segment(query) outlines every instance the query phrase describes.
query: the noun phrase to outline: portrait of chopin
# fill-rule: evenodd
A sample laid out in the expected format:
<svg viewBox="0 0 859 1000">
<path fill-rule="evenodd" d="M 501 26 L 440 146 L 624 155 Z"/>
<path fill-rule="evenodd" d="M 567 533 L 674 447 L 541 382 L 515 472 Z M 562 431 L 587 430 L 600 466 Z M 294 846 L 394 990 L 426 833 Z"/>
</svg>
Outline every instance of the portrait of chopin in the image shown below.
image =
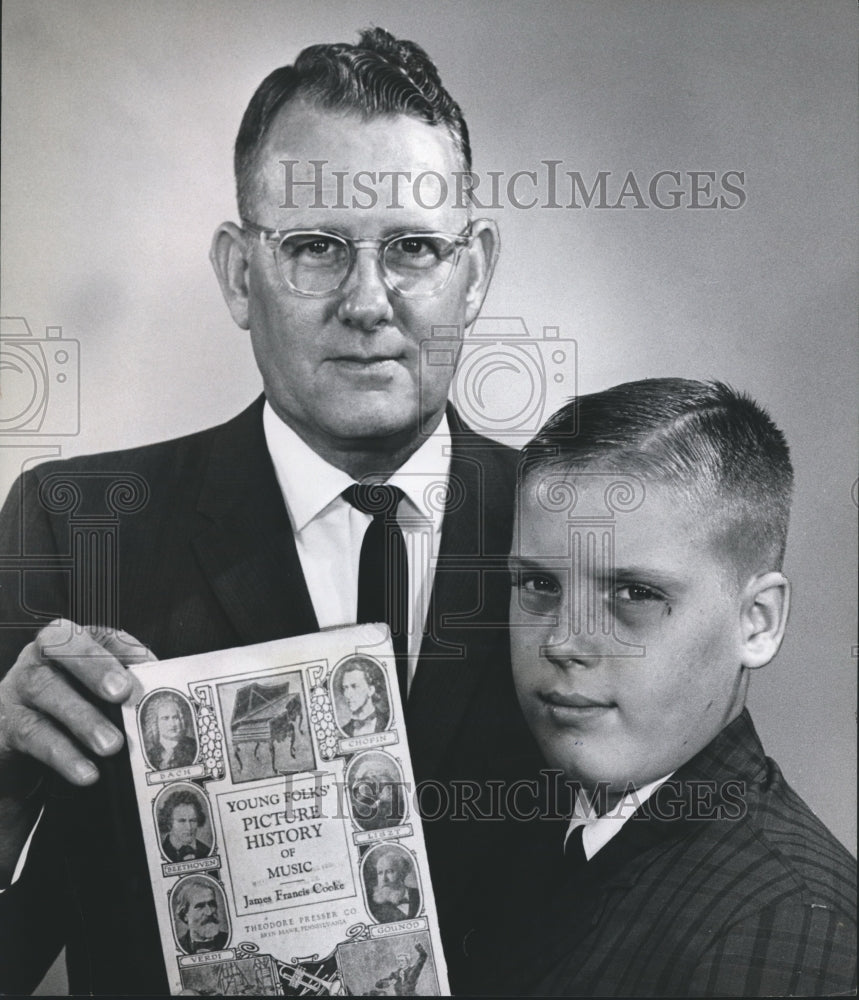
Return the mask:
<svg viewBox="0 0 859 1000">
<path fill-rule="evenodd" d="M 348 738 L 380 732 L 387 728 L 390 720 L 390 708 L 385 677 L 381 666 L 369 656 L 355 655 L 337 665 L 333 684 L 338 725 Z"/>
</svg>

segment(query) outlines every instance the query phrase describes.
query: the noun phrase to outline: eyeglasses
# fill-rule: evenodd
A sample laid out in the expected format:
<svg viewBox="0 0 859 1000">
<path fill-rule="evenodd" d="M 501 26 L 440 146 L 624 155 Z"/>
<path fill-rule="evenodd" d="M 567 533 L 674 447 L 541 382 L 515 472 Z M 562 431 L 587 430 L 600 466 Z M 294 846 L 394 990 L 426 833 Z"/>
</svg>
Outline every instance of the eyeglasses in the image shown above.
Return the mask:
<svg viewBox="0 0 859 1000">
<path fill-rule="evenodd" d="M 293 293 L 307 297 L 322 297 L 337 291 L 351 274 L 359 249 L 376 249 L 382 278 L 387 288 L 399 296 L 409 298 L 432 296 L 443 290 L 457 266 L 461 251 L 472 242 L 471 224 L 456 235 L 434 232 L 403 232 L 381 239 L 352 239 L 331 231 L 281 230 L 266 228 L 242 219 L 243 229 L 259 236 L 260 242 L 272 250 L 282 280 Z"/>
</svg>

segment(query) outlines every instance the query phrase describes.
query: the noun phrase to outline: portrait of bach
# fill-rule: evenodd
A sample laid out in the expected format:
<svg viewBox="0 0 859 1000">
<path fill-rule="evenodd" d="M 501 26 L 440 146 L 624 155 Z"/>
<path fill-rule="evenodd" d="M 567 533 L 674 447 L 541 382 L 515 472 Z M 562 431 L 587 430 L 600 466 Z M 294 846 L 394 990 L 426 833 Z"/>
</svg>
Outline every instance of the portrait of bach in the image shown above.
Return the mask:
<svg viewBox="0 0 859 1000">
<path fill-rule="evenodd" d="M 169 693 L 159 693 L 148 700 L 143 712 L 143 736 L 144 752 L 151 765 L 158 769 L 178 768 L 192 764 L 196 757 L 198 749 L 196 740 L 186 732 L 184 706 L 178 697 Z"/>
<path fill-rule="evenodd" d="M 158 807 L 157 814 L 159 831 L 162 836 L 161 844 L 164 855 L 172 862 L 192 860 L 208 857 L 211 851 L 211 845 L 197 838 L 197 831 L 206 824 L 207 816 L 200 802 L 199 795 L 187 788 L 181 788 L 167 793 Z"/>
<path fill-rule="evenodd" d="M 387 727 L 390 717 L 390 710 L 387 697 L 384 676 L 379 666 L 365 657 L 355 656 L 341 665 L 336 687 L 349 716 L 340 717 L 340 728 L 349 737 L 371 734 L 383 731 Z"/>
<path fill-rule="evenodd" d="M 369 620 L 391 623 L 415 778 L 444 792 L 463 782 L 479 790 L 534 773 L 540 757 L 515 703 L 506 636 L 515 452 L 470 430 L 448 398 L 460 351 L 446 343 L 447 362 L 429 361 L 422 346 L 439 326 L 462 337 L 481 311 L 500 247 L 496 223 L 478 216 L 467 199 L 440 201 L 404 187 L 395 209 L 383 198 L 370 207 L 337 204 L 337 173 L 365 170 L 463 176 L 472 166 L 467 122 L 426 51 L 375 27 L 355 43 L 313 45 L 263 79 L 243 115 L 234 150 L 239 219 L 216 227 L 210 259 L 232 320 L 248 337 L 264 388 L 256 402 L 222 425 L 154 445 L 39 464 L 15 482 L 0 517 L 0 551 L 32 554 L 33 567 L 24 566 L 27 614 L 19 607 L 20 587 L 0 587 L 0 706 L 0 990 L 30 991 L 65 945 L 70 990 L 82 994 L 166 993 L 168 988 L 137 818 L 130 769 L 118 722 L 118 706 L 132 694 L 127 665 L 256 643 Z M 111 609 L 52 559 L 69 535 L 69 514 L 43 502 L 53 482 L 72 483 L 87 506 L 107 475 L 146 484 L 146 504 L 116 519 L 118 550 Z M 454 821 L 444 793 L 424 831 L 443 940 L 454 950 L 469 922 L 469 880 L 505 825 Z M 360 700 L 373 685 L 360 671 L 351 671 L 342 692 L 354 733 L 381 724 L 382 701 Z M 164 717 L 146 752 L 180 753 L 175 718 Z M 427 481 L 457 501 L 430 505 Z M 313 161 L 327 164 L 320 198 L 316 198 Z M 292 166 L 293 198 L 285 198 L 285 162 Z M 379 540 L 392 561 L 379 567 Z"/>
</svg>

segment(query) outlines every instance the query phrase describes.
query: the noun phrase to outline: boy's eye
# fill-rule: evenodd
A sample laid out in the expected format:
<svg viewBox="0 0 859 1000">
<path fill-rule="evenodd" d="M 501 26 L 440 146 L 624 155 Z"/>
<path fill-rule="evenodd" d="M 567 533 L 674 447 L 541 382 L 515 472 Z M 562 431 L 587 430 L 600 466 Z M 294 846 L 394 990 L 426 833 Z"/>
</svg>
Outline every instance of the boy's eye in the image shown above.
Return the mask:
<svg viewBox="0 0 859 1000">
<path fill-rule="evenodd" d="M 615 594 L 618 599 L 626 602 L 637 603 L 649 601 L 659 601 L 663 599 L 661 594 L 650 588 L 645 585 L 632 583 L 624 585 L 617 588 Z"/>
<path fill-rule="evenodd" d="M 512 585 L 530 594 L 548 596 L 557 596 L 560 592 L 560 587 L 555 579 L 545 574 L 533 573 L 512 573 Z"/>
</svg>

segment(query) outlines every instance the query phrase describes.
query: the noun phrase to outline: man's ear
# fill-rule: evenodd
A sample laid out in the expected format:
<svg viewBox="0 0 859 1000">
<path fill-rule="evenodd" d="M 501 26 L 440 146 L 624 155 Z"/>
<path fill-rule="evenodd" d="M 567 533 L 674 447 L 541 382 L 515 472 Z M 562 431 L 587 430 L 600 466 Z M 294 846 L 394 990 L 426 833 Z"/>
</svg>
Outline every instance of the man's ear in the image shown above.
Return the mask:
<svg viewBox="0 0 859 1000">
<path fill-rule="evenodd" d="M 790 583 L 781 572 L 769 572 L 750 579 L 743 591 L 741 607 L 741 636 L 742 648 L 741 663 L 745 668 L 756 669 L 769 663 L 777 653 L 783 638 L 788 617 L 790 600 Z"/>
<path fill-rule="evenodd" d="M 233 222 L 224 222 L 216 230 L 213 237 L 210 252 L 210 259 L 229 310 L 236 324 L 243 329 L 249 329 L 248 288 L 248 248 L 244 231 Z"/>
<path fill-rule="evenodd" d="M 472 224 L 472 242 L 467 252 L 469 257 L 470 265 L 469 285 L 466 296 L 466 327 L 470 326 L 478 316 L 490 284 L 500 249 L 500 237 L 495 222 L 488 219 L 478 219 Z"/>
</svg>

